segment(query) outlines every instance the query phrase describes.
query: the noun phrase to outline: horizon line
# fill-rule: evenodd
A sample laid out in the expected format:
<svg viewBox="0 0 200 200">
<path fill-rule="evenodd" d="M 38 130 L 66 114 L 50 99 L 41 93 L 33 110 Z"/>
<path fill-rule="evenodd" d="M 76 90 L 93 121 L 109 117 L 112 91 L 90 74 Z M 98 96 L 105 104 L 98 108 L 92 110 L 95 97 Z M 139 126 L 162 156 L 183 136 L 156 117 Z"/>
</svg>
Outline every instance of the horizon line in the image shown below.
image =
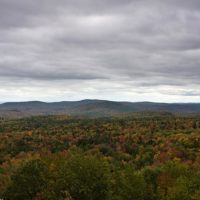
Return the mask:
<svg viewBox="0 0 200 200">
<path fill-rule="evenodd" d="M 34 100 L 17 101 L 2 101 L 1 100 L 0 105 L 8 103 L 26 103 L 37 102 L 50 104 L 53 103 L 72 102 L 90 101 L 104 101 L 115 102 L 124 103 L 122 102 L 127 103 L 147 103 L 164 104 L 200 104 L 200 102 L 166 102 L 158 101 L 160 102 L 154 101 L 122 101 L 103 99 L 81 99 L 79 100 L 71 100 L 67 101 L 69 100 L 54 101 L 50 101 Z"/>
</svg>

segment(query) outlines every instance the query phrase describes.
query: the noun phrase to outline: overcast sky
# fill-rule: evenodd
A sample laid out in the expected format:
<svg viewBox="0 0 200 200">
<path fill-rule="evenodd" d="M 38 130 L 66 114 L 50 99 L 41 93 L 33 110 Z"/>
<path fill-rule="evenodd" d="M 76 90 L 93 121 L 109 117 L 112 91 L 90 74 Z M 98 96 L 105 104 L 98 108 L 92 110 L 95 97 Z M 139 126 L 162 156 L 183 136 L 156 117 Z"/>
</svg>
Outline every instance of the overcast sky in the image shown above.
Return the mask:
<svg viewBox="0 0 200 200">
<path fill-rule="evenodd" d="M 200 0 L 195 0 L 0 0 L 0 102 L 33 100 L 52 101 L 91 99 L 103 99 L 125 101 L 187 102 L 200 102 Z"/>
</svg>

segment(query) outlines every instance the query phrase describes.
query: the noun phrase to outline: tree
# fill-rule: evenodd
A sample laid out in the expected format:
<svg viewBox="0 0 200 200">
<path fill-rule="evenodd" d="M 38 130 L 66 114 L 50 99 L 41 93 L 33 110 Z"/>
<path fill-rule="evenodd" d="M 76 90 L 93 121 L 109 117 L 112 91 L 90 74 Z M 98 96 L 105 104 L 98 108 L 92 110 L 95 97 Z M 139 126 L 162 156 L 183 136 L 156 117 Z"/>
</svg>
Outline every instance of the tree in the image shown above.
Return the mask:
<svg viewBox="0 0 200 200">
<path fill-rule="evenodd" d="M 101 159 L 94 156 L 85 156 L 81 154 L 70 155 L 70 156 L 63 165 L 60 170 L 59 175 L 59 179 L 58 190 L 64 199 L 67 196 L 74 200 L 98 200 L 107 199 L 109 194 L 110 180 L 110 175 L 109 168 L 107 163 Z"/>
<path fill-rule="evenodd" d="M 115 197 L 116 195 L 115 199 L 124 200 L 143 200 L 145 196 L 145 183 L 142 175 L 138 173 L 135 172 L 131 167 L 127 167 L 126 169 L 120 172 L 119 171 L 118 178 L 116 188 Z"/>
<path fill-rule="evenodd" d="M 44 162 L 38 159 L 36 160 L 32 160 L 27 162 L 20 167 L 11 177 L 11 183 L 4 195 L 5 200 L 6 199 L 17 200 L 31 200 L 46 187 L 46 180 L 48 169 Z"/>
<path fill-rule="evenodd" d="M 188 190 L 189 186 L 188 188 L 188 182 L 190 182 L 186 179 L 181 177 L 182 178 L 177 179 L 177 180 L 174 186 L 170 188 L 169 187 L 167 198 L 166 196 L 166 200 L 191 200 L 191 197 Z"/>
</svg>

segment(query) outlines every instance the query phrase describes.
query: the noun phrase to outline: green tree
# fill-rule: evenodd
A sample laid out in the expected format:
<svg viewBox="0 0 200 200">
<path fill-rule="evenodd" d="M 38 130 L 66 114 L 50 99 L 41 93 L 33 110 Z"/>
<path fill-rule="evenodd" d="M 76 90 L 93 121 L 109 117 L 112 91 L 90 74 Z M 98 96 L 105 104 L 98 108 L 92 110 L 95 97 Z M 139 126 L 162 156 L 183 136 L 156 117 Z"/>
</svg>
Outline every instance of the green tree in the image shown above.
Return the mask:
<svg viewBox="0 0 200 200">
<path fill-rule="evenodd" d="M 145 197 L 145 182 L 142 175 L 138 173 L 135 172 L 132 168 L 128 167 L 117 175 L 118 176 L 117 185 L 115 186 L 116 191 L 114 195 L 116 197 L 113 199 L 122 200 L 143 200 Z"/>
<path fill-rule="evenodd" d="M 186 179 L 181 177 L 182 178 L 177 179 L 177 180 L 174 186 L 170 188 L 169 187 L 168 194 L 166 200 L 191 200 L 191 195 L 189 194 L 188 187 L 188 182 L 190 182 Z"/>
<path fill-rule="evenodd" d="M 31 160 L 22 165 L 11 177 L 11 183 L 9 187 L 7 189 L 4 195 L 5 200 L 6 199 L 13 200 L 31 200 L 33 199 L 45 188 L 46 184 L 46 180 L 48 169 L 44 162 L 40 160 Z"/>
<path fill-rule="evenodd" d="M 107 199 L 109 195 L 110 179 L 110 174 L 109 167 L 107 163 L 101 159 L 93 156 L 85 156 L 82 154 L 76 154 L 70 156 L 62 166 L 59 173 L 59 182 L 58 186 L 57 191 L 59 191 L 63 198 L 67 197 L 76 200 L 98 200 Z"/>
</svg>

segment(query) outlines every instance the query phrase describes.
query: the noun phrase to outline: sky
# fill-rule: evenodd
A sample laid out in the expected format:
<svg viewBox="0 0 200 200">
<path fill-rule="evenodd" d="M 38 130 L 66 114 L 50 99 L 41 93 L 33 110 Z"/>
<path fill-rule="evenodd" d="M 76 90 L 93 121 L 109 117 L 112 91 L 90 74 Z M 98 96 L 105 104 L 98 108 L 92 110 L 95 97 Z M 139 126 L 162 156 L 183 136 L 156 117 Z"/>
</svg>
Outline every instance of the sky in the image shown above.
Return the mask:
<svg viewBox="0 0 200 200">
<path fill-rule="evenodd" d="M 200 102 L 200 0 L 194 0 L 77 0 L 0 0 L 0 102 L 13 101 L 29 101 L 33 100 L 50 101 L 66 101 L 86 99 L 103 99 L 120 101 L 188 102 Z"/>
</svg>

